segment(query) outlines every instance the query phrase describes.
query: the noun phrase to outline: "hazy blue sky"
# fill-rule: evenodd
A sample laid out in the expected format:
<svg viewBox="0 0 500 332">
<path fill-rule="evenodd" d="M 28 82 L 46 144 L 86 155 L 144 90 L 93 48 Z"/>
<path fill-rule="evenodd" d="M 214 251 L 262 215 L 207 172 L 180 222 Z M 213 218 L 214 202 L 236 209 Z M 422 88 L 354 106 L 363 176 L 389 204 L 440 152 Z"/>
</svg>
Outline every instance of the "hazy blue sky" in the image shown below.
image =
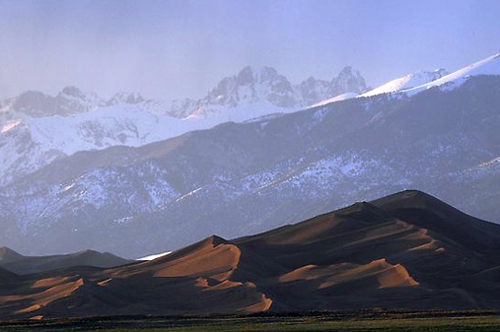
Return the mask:
<svg viewBox="0 0 500 332">
<path fill-rule="evenodd" d="M 55 93 L 67 85 L 73 85 L 105 95 L 122 90 L 142 92 L 146 96 L 168 99 L 182 97 L 201 97 L 223 77 L 234 74 L 247 65 L 273 66 L 295 84 L 311 76 L 329 80 L 348 64 L 360 70 L 369 85 L 374 86 L 414 71 L 443 67 L 454 70 L 500 51 L 500 1 L 458 1 L 403 1 L 399 0 L 349 1 L 209 0 L 202 1 L 102 0 L 42 0 L 36 1 L 0 0 L 0 99 L 28 89 L 35 89 Z"/>
</svg>

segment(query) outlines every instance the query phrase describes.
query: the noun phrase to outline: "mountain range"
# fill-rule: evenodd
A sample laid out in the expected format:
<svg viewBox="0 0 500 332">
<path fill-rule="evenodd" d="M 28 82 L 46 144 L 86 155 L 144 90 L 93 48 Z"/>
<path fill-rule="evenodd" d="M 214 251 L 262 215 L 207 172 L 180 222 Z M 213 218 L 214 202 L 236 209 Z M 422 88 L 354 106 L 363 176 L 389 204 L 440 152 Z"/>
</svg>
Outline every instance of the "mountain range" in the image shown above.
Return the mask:
<svg viewBox="0 0 500 332">
<path fill-rule="evenodd" d="M 336 95 L 348 92 L 358 94 L 367 90 L 365 82 L 359 72 L 349 67 L 344 68 L 331 82 L 310 78 L 299 85 L 294 86 L 283 76 L 278 74 L 275 69 L 269 67 L 257 68 L 247 67 L 234 76 L 225 78 L 201 100 L 176 100 L 169 104 L 156 100 L 146 99 L 137 93 L 117 93 L 107 101 L 93 93 L 85 93 L 75 87 L 67 87 L 54 97 L 35 91 L 29 91 L 1 102 L 0 117 L 0 153 L 3 157 L 0 161 L 0 185 L 4 185 L 64 157 L 80 151 L 99 150 L 116 145 L 139 146 L 173 137 L 192 130 L 207 129 L 227 121 L 243 121 L 262 116 L 279 113 L 288 113 Z"/>
<path fill-rule="evenodd" d="M 251 70 L 242 70 L 244 74 L 223 80 L 225 102 L 240 103 L 241 107 L 227 107 L 231 114 L 248 114 L 242 123 L 224 122 L 206 130 L 189 131 L 179 136 L 142 145 L 128 146 L 127 135 L 120 145 L 104 144 L 97 149 L 58 154 L 44 166 L 40 164 L 16 179 L 10 178 L 0 190 L 0 243 L 33 255 L 80 251 L 89 248 L 116 253 L 126 257 L 137 257 L 178 248 L 214 233 L 229 238 L 263 231 L 288 223 L 297 222 L 348 204 L 353 201 L 368 200 L 408 188 L 425 190 L 469 213 L 495 222 L 500 220 L 498 209 L 500 178 L 500 113 L 500 61 L 497 55 L 447 75 L 442 70 L 405 76 L 369 95 L 358 92 L 324 100 L 300 111 L 291 108 L 279 115 L 252 98 L 249 80 L 267 88 L 280 84 L 283 80 L 271 70 L 263 70 L 257 75 Z M 40 146 L 36 144 L 14 145 L 21 124 L 4 127 L 4 161 L 18 151 L 20 156 L 28 156 L 24 146 Z M 196 121 L 200 119 L 221 119 L 228 114 L 206 107 L 182 119 L 168 118 L 177 121 Z M 270 94 L 272 100 L 288 100 L 289 94 Z M 116 105 L 100 112 L 121 112 L 124 108 Z M 347 87 L 349 79 L 335 79 L 336 85 Z M 129 125 L 138 127 L 143 118 L 140 114 Z M 214 99 L 206 97 L 199 104 L 210 105 Z M 89 132 L 100 126 L 94 123 L 88 123 Z M 244 113 L 250 104 L 256 112 Z M 13 162 L 13 173 L 22 172 Z M 112 129 L 103 133 L 118 134 L 119 130 Z M 28 137 L 34 136 L 27 128 Z"/>
<path fill-rule="evenodd" d="M 408 190 L 368 202 L 362 202 L 292 225 L 288 225 L 260 234 L 227 240 L 215 235 L 153 260 L 103 268 L 94 265 L 104 254 L 93 253 L 94 261 L 67 255 L 51 261 L 53 269 L 33 271 L 29 274 L 17 274 L 7 269 L 15 262 L 18 270 L 33 264 L 18 254 L 3 255 L 0 260 L 0 318 L 37 319 L 86 316 L 216 314 L 244 314 L 262 312 L 308 312 L 316 310 L 349 310 L 373 308 L 430 310 L 498 309 L 500 305 L 500 226 L 471 217 L 423 192 Z M 73 257 L 72 265 L 57 263 Z M 11 265 L 2 264 L 7 256 Z M 38 261 L 49 260 L 39 256 Z"/>
</svg>

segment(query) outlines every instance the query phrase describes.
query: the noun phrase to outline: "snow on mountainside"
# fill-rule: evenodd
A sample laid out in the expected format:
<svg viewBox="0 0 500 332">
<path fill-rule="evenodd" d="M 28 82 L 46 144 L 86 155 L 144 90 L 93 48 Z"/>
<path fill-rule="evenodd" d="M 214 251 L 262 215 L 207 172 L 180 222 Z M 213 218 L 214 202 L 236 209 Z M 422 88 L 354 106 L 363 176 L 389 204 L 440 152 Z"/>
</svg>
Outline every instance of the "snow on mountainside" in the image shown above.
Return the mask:
<svg viewBox="0 0 500 332">
<path fill-rule="evenodd" d="M 10 111 L 1 114 L 3 123 L 0 129 L 0 165 L 8 168 L 0 179 L 7 182 L 15 175 L 22 177 L 0 188 L 0 242 L 28 252 L 34 242 L 42 244 L 36 249 L 45 252 L 66 252 L 91 247 L 132 257 L 170 250 L 215 232 L 229 237 L 258 232 L 319 214 L 352 201 L 365 200 L 407 188 L 417 188 L 433 193 L 467 212 L 495 222 L 500 222 L 498 207 L 500 176 L 500 115 L 498 111 L 500 76 L 472 75 L 454 89 L 425 89 L 416 96 L 410 94 L 404 98 L 351 98 L 349 94 L 339 98 L 344 100 L 280 116 L 271 113 L 295 110 L 271 105 L 261 87 L 280 81 L 273 71 L 250 71 L 250 75 L 224 83 L 224 97 L 229 102 L 218 104 L 214 112 L 195 114 L 181 119 L 150 113 L 139 96 L 118 96 L 115 100 L 131 100 L 131 104 L 108 106 L 65 116 L 35 117 Z M 497 56 L 479 66 L 474 64 L 467 73 L 494 73 Z M 310 79 L 306 85 L 317 95 L 326 94 L 330 83 Z M 210 127 L 167 140 L 144 145 L 178 131 Z M 95 149 L 88 151 L 65 155 L 80 149 Z M 231 99 L 240 106 L 230 108 Z M 138 148 L 113 145 L 130 145 Z"/>
<path fill-rule="evenodd" d="M 44 117 L 53 115 L 66 116 L 89 111 L 105 104 L 96 94 L 91 92 L 85 93 L 73 86 L 69 86 L 64 88 L 56 97 L 50 96 L 38 91 L 27 91 L 14 98 L 11 98 L 2 102 L 2 107 L 0 111 L 2 120 L 14 116 Z"/>
<path fill-rule="evenodd" d="M 207 117 L 213 114 L 220 114 L 221 111 L 228 112 L 227 108 L 235 108 L 239 106 L 248 105 L 259 102 L 265 102 L 273 106 L 284 108 L 296 108 L 300 106 L 300 99 L 289 81 L 283 76 L 278 74 L 274 68 L 266 67 L 256 69 L 251 67 L 246 67 L 235 76 L 225 78 L 203 99 L 199 101 L 193 111 L 189 112 L 190 116 L 201 117 Z"/>
<path fill-rule="evenodd" d="M 159 117 L 132 106 L 114 106 L 97 109 L 93 111 L 64 117 L 59 116 L 28 119 L 24 120 L 24 124 L 30 128 L 33 141 L 49 150 L 58 150 L 68 155 L 80 151 L 105 148 L 111 146 L 117 145 L 138 146 L 177 135 L 191 129 L 185 121 L 167 116 Z"/>
<path fill-rule="evenodd" d="M 369 97 L 381 94 L 389 93 L 393 93 L 413 88 L 436 80 L 448 74 L 445 69 L 438 69 L 431 72 L 426 71 L 410 74 L 400 78 L 391 81 L 379 87 L 369 91 L 360 95 L 360 97 Z"/>
<path fill-rule="evenodd" d="M 294 109 L 283 109 L 260 103 L 255 103 L 237 109 L 233 112 L 223 112 L 223 107 L 219 113 L 206 117 L 191 116 L 182 120 L 166 115 L 155 115 L 135 105 L 122 105 L 101 107 L 91 111 L 64 116 L 34 117 L 25 116 L 5 121 L 0 124 L 0 185 L 4 185 L 24 175 L 31 173 L 56 160 L 80 151 L 99 150 L 114 146 L 122 145 L 135 147 L 177 136 L 190 131 L 210 128 L 226 121 L 242 122 L 270 114 L 290 112 Z"/>
<path fill-rule="evenodd" d="M 101 149 L 117 145 L 138 146 L 177 135 L 191 128 L 185 123 L 181 126 L 181 120 L 170 117 L 158 117 L 132 106 L 114 106 L 112 107 L 99 108 L 92 111 L 64 116 L 32 117 L 24 115 L 2 123 L 0 133 L 0 176 L 0 185 L 3 185 L 15 179 L 35 171 L 57 159 L 70 155 L 78 151 Z"/>
<path fill-rule="evenodd" d="M 500 53 L 448 75 L 442 70 L 412 74 L 395 80 L 368 92 L 363 77 L 351 67 L 346 67 L 329 82 L 311 77 L 298 85 L 293 85 L 273 68 L 267 67 L 258 68 L 246 67 L 236 75 L 225 78 L 202 99 L 197 101 L 189 99 L 177 100 L 170 104 L 160 101 L 147 99 L 136 93 L 117 93 L 107 101 L 92 93 L 85 93 L 75 87 L 67 87 L 54 97 L 35 91 L 29 91 L 0 103 L 0 185 L 4 185 L 18 178 L 35 171 L 54 161 L 79 151 L 98 150 L 117 145 L 139 146 L 173 137 L 193 130 L 209 128 L 228 121 L 243 122 L 297 111 L 308 106 L 320 107 L 333 103 L 357 97 L 368 97 L 386 93 L 400 93 L 412 95 L 438 85 L 447 89 L 459 86 L 471 76 L 490 74 L 500 74 Z"/>
<path fill-rule="evenodd" d="M 447 90 L 453 89 L 461 85 L 473 76 L 484 75 L 500 75 L 500 53 L 494 55 L 463 68 L 441 78 L 431 82 L 405 91 L 409 94 L 412 95 L 430 88 L 437 87 Z"/>
<path fill-rule="evenodd" d="M 223 112 L 231 112 L 235 109 L 258 103 L 272 107 L 297 110 L 336 96 L 346 93 L 353 93 L 358 94 L 367 90 L 365 80 L 358 71 L 349 66 L 344 68 L 340 73 L 329 82 L 324 80 L 318 80 L 312 77 L 297 85 L 293 85 L 282 75 L 278 74 L 274 68 L 268 67 L 255 68 L 247 66 L 236 75 L 225 78 L 201 100 L 196 101 L 189 99 L 173 101 L 172 109 L 174 114 L 186 116 L 206 117 Z"/>
<path fill-rule="evenodd" d="M 269 67 L 257 68 L 247 67 L 234 76 L 225 78 L 203 99 L 196 101 L 188 99 L 175 101 L 170 105 L 164 102 L 145 98 L 137 93 L 119 92 L 107 101 L 92 93 L 85 93 L 75 87 L 67 87 L 54 97 L 40 92 L 29 91 L 0 103 L 0 186 L 39 169 L 54 161 L 79 151 L 98 150 L 113 146 L 122 145 L 135 147 L 177 136 L 192 130 L 206 129 L 228 121 L 241 122 L 272 115 L 294 112 L 310 102 L 321 100 L 330 93 L 353 91 L 357 93 L 366 90 L 365 81 L 359 73 L 348 66 L 330 83 L 312 78 L 298 87 L 293 85 L 283 76 L 278 74 L 275 69 Z"/>
<path fill-rule="evenodd" d="M 52 96 L 36 91 L 28 91 L 18 96 L 0 102 L 0 119 L 3 123 L 7 121 L 25 117 L 67 116 L 92 111 L 98 108 L 123 105 L 134 105 L 156 115 L 167 115 L 178 118 L 184 118 L 190 116 L 202 117 L 219 116 L 221 112 L 238 112 L 238 108 L 256 109 L 247 105 L 254 105 L 260 107 L 269 107 L 274 111 L 278 108 L 296 110 L 345 93 L 361 93 L 367 90 L 365 81 L 359 72 L 351 67 L 346 67 L 335 77 L 330 82 L 316 79 L 312 77 L 297 85 L 290 83 L 286 77 L 277 73 L 276 69 L 269 67 L 256 68 L 248 66 L 243 69 L 236 75 L 224 78 L 204 98 L 197 100 L 187 98 L 174 100 L 170 104 L 164 101 L 148 99 L 137 93 L 120 92 L 106 100 L 91 92 L 84 92 L 73 86 L 66 87 L 57 96 Z"/>
<path fill-rule="evenodd" d="M 358 97 L 370 97 L 383 94 L 401 93 L 407 96 L 410 96 L 434 87 L 438 87 L 444 90 L 450 90 L 458 87 L 468 80 L 471 76 L 486 75 L 500 75 L 500 53 L 494 55 L 451 73 L 447 73 L 444 69 L 439 69 L 432 72 L 420 72 L 408 75 L 391 81 L 379 87 L 359 95 Z"/>
<path fill-rule="evenodd" d="M 215 232 L 230 237 L 259 232 L 288 223 L 303 220 L 353 201 L 366 200 L 406 188 L 423 189 L 449 201 L 464 211 L 495 222 L 500 221 L 497 207 L 500 196 L 499 190 L 500 123 L 498 113 L 500 77 L 474 77 L 453 91 L 429 90 L 410 98 L 355 98 L 282 116 L 241 123 L 226 123 L 215 127 L 137 148 L 115 147 L 98 151 L 81 152 L 57 161 L 39 171 L 0 189 L 0 241 L 28 253 L 34 242 L 42 244 L 36 248 L 42 252 L 65 252 L 90 247 L 131 257 L 142 257 L 149 253 L 175 249 L 187 243 Z"/>
</svg>

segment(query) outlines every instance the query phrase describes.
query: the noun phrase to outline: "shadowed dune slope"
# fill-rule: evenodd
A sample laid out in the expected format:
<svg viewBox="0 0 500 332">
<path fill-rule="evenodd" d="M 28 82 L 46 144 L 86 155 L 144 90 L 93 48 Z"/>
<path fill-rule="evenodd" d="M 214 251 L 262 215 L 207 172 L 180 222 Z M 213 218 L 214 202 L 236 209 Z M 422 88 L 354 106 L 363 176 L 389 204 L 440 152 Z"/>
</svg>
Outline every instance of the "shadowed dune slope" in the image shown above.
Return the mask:
<svg viewBox="0 0 500 332">
<path fill-rule="evenodd" d="M 388 212 L 392 215 L 399 217 L 421 227 L 431 229 L 471 249 L 500 257 L 500 225 L 488 222 L 469 216 L 429 195 L 420 191 L 412 191 L 407 191 L 395 194 L 373 201 L 372 204 L 383 210 Z"/>
<path fill-rule="evenodd" d="M 297 224 L 285 226 L 265 233 L 231 240 L 213 236 L 155 260 L 109 268 L 87 267 L 68 267 L 22 276 L 6 275 L 6 279 L 15 280 L 14 284 L 0 286 L 0 315 L 4 317 L 27 318 L 97 315 L 154 314 L 245 313 L 275 311 L 337 310 L 369 308 L 441 309 L 500 308 L 500 227 L 468 216 L 435 198 L 418 191 L 405 191 L 371 202 L 362 202 Z"/>
</svg>

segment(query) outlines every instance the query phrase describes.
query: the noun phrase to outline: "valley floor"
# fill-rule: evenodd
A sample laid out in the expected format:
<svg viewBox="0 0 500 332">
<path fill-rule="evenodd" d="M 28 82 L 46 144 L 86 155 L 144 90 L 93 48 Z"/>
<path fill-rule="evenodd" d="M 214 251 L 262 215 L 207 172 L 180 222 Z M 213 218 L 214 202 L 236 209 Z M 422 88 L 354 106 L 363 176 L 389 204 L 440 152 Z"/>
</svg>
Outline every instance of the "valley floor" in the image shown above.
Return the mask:
<svg viewBox="0 0 500 332">
<path fill-rule="evenodd" d="M 95 317 L 76 319 L 56 319 L 41 321 L 6 321 L 0 322 L 0 331 L 140 331 L 253 331 L 372 331 L 376 330 L 397 331 L 500 331 L 500 311 L 395 311 L 373 310 L 371 311 L 341 312 L 325 312 L 305 314 L 264 314 L 248 316 L 206 316 L 176 317 Z"/>
</svg>

